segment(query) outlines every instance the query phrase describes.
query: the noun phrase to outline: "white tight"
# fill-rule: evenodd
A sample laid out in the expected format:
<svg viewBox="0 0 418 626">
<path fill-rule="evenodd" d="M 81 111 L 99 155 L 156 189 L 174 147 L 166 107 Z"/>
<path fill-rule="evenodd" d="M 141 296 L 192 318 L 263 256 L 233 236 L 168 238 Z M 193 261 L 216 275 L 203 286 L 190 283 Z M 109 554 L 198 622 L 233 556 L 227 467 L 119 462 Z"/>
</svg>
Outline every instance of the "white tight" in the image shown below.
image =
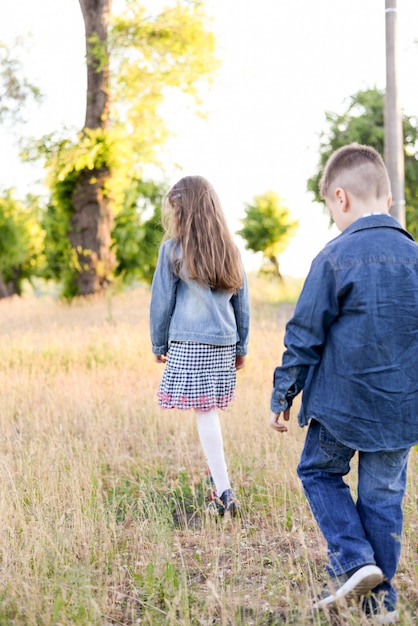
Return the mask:
<svg viewBox="0 0 418 626">
<path fill-rule="evenodd" d="M 213 480 L 215 484 L 217 495 L 220 496 L 227 489 L 231 487 L 228 475 L 224 453 L 222 432 L 219 417 L 217 410 L 214 408 L 208 411 L 203 411 L 195 410 L 198 432 L 202 447 L 206 457 Z"/>
</svg>

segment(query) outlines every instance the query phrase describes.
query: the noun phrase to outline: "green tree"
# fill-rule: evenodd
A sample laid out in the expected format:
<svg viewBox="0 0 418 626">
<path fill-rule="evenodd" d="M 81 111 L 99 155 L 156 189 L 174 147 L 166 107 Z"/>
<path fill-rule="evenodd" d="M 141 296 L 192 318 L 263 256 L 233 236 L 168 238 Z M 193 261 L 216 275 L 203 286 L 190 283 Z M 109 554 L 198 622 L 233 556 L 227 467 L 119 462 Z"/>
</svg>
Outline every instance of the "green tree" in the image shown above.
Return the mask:
<svg viewBox="0 0 418 626">
<path fill-rule="evenodd" d="M 40 147 L 47 159 L 52 197 L 46 222 L 49 242 L 59 250 L 54 271 L 57 278 L 64 282 L 64 296 L 85 295 L 101 291 L 112 279 L 114 272 L 124 273 L 127 266 L 126 254 L 119 248 L 135 230 L 129 227 L 122 237 L 123 225 L 131 225 L 138 215 L 131 197 L 135 188 L 140 195 L 147 186 L 133 185 L 132 181 L 144 181 L 144 167 L 151 163 L 158 164 L 160 150 L 169 133 L 161 112 L 161 105 L 173 90 L 189 95 L 195 105 L 199 105 L 198 82 L 211 78 L 217 66 L 214 37 L 202 1 L 178 0 L 158 13 L 149 13 L 138 0 L 126 0 L 124 14 L 111 16 L 111 0 L 79 0 L 85 24 L 87 55 L 87 93 L 85 125 L 77 139 L 41 140 Z M 125 214 L 131 207 L 130 221 L 117 218 L 120 212 Z"/>
<path fill-rule="evenodd" d="M 291 220 L 289 210 L 284 204 L 278 195 L 271 190 L 265 193 L 254 197 L 252 203 L 245 204 L 245 216 L 242 220 L 243 228 L 237 232 L 246 242 L 245 247 L 256 253 L 261 252 L 267 261 L 277 277 L 281 278 L 279 266 L 279 256 L 286 248 L 298 225 L 297 221 Z"/>
<path fill-rule="evenodd" d="M 156 267 L 159 245 L 163 236 L 163 230 L 161 222 L 161 207 L 164 195 L 167 189 L 166 185 L 159 185 L 152 181 L 145 182 L 133 179 L 131 191 L 126 192 L 124 206 L 115 219 L 115 225 L 113 232 L 114 247 L 117 251 L 117 262 L 114 275 L 126 282 L 137 279 L 150 283 Z"/>
<path fill-rule="evenodd" d="M 24 201 L 16 200 L 13 189 L 8 189 L 0 191 L 0 299 L 21 293 L 22 284 L 25 279 L 30 279 L 40 271 L 39 266 L 43 258 L 42 254 L 43 234 L 39 225 L 38 206 L 38 198 L 28 195 Z M 22 47 L 22 43 L 17 39 L 12 47 L 0 42 L 0 123 L 10 123 L 15 127 L 25 121 L 25 107 L 28 101 L 38 101 L 42 98 L 40 91 L 25 77 L 21 63 L 18 59 L 18 55 Z"/>
<path fill-rule="evenodd" d="M 383 156 L 384 152 L 384 93 L 375 88 L 360 91 L 349 98 L 347 110 L 341 114 L 326 112 L 326 119 L 327 129 L 321 134 L 319 151 L 320 155 L 318 171 L 307 181 L 307 187 L 314 195 L 316 201 L 323 202 L 319 194 L 319 182 L 325 165 L 330 155 L 337 149 L 347 144 L 354 142 L 371 145 Z M 404 152 L 405 156 L 405 184 L 406 222 L 408 230 L 417 238 L 418 234 L 418 118 L 403 115 Z"/>
<path fill-rule="evenodd" d="M 14 197 L 13 190 L 9 189 L 4 191 L 0 197 L 0 298 L 21 294 L 22 284 L 25 279 L 29 280 L 39 273 L 39 268 L 43 259 L 43 240 L 44 234 L 39 224 L 38 208 L 40 200 L 32 196 L 27 196 L 24 202 L 18 200 Z"/>
<path fill-rule="evenodd" d="M 21 42 L 18 38 L 12 46 L 8 46 L 0 41 L 0 122 L 10 121 L 14 124 L 24 121 L 24 108 L 29 100 L 39 101 L 42 97 L 39 89 L 30 82 L 24 75 L 22 65 L 18 58 L 19 52 L 23 46 Z"/>
</svg>

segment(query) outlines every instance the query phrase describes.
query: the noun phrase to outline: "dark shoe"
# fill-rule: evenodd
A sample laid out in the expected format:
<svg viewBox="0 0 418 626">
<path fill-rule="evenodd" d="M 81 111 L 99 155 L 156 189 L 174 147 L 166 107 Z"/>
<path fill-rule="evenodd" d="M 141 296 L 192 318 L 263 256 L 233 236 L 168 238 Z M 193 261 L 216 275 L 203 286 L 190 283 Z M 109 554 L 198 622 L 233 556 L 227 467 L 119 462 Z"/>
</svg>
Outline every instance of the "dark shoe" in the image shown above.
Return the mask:
<svg viewBox="0 0 418 626">
<path fill-rule="evenodd" d="M 224 516 L 227 511 L 231 517 L 236 517 L 238 511 L 237 506 L 236 497 L 232 489 L 228 489 L 223 492 L 221 496 L 216 499 L 218 511 L 219 516 Z"/>
<path fill-rule="evenodd" d="M 384 581 L 384 576 L 382 570 L 375 565 L 365 565 L 354 572 L 344 581 L 344 576 L 335 577 L 331 584 L 335 587 L 320 600 L 313 605 L 313 609 L 321 609 L 338 602 L 342 599 L 347 600 L 362 596 L 366 594 Z"/>
</svg>

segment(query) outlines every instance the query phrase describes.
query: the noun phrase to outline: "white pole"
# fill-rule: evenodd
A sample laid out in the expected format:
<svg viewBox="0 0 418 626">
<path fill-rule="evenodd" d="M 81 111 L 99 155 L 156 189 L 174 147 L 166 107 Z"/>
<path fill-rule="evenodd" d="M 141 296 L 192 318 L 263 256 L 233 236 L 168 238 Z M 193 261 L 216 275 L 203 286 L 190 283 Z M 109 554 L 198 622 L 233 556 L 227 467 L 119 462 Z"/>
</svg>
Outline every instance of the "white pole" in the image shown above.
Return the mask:
<svg viewBox="0 0 418 626">
<path fill-rule="evenodd" d="M 390 212 L 405 228 L 404 166 L 404 154 L 402 120 L 398 97 L 397 56 L 397 0 L 385 0 L 386 46 L 386 80 L 385 111 L 384 156 L 391 183 L 392 193 L 392 204 Z"/>
</svg>

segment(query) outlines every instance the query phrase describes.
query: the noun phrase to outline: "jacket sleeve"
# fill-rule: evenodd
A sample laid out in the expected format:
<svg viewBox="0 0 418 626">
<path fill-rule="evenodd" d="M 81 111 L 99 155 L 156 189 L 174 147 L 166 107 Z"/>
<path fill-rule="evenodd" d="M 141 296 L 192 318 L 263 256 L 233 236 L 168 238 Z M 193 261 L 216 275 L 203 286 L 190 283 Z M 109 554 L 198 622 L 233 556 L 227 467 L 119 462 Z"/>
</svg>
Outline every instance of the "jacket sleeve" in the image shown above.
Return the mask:
<svg viewBox="0 0 418 626">
<path fill-rule="evenodd" d="M 250 308 L 249 293 L 246 275 L 244 274 L 243 286 L 237 293 L 232 296 L 231 301 L 234 311 L 239 339 L 236 345 L 236 355 L 246 355 L 247 353 L 249 337 L 250 313 Z"/>
<path fill-rule="evenodd" d="M 282 357 L 282 365 L 275 368 L 273 380 L 273 391 L 271 397 L 270 409 L 276 413 L 282 412 L 292 405 L 293 398 L 299 394 L 305 384 L 310 368 L 320 362 L 329 328 L 338 316 L 339 306 L 337 285 L 333 265 L 323 251 L 314 260 L 297 303 L 293 317 L 287 324 L 284 341 L 286 349 Z"/>
<path fill-rule="evenodd" d="M 150 317 L 150 329 L 152 348 L 153 354 L 166 354 L 168 350 L 170 321 L 175 306 L 177 285 L 179 278 L 175 276 L 171 270 L 169 242 L 165 242 L 160 248 L 158 260 L 152 283 L 151 294 Z"/>
</svg>

